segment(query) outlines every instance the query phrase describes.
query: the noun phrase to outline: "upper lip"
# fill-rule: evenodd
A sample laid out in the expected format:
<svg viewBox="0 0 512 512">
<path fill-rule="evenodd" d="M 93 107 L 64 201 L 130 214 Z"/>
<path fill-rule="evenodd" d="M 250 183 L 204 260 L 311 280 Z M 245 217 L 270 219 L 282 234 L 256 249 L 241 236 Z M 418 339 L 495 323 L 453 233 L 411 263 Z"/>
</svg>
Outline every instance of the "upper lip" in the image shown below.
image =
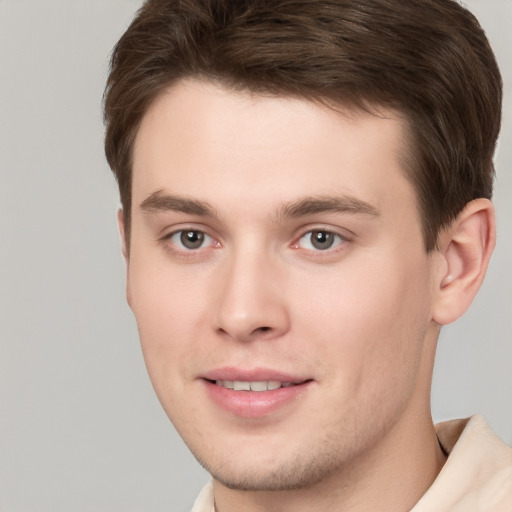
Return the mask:
<svg viewBox="0 0 512 512">
<path fill-rule="evenodd" d="M 201 375 L 202 378 L 213 381 L 222 380 L 232 381 L 253 382 L 272 381 L 296 383 L 301 383 L 307 380 L 311 380 L 311 378 L 285 372 L 278 370 L 266 368 L 260 368 L 244 369 L 236 367 L 231 367 L 227 366 L 220 368 L 214 369 Z"/>
</svg>

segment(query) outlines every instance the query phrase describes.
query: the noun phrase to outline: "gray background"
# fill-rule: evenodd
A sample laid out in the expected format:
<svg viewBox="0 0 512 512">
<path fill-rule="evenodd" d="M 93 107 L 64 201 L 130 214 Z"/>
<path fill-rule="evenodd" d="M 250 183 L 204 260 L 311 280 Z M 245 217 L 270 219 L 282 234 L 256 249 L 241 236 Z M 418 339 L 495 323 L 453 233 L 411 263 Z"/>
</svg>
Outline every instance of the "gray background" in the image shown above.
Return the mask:
<svg viewBox="0 0 512 512">
<path fill-rule="evenodd" d="M 185 449 L 159 406 L 146 376 L 134 322 L 124 300 L 124 273 L 115 221 L 118 195 L 103 156 L 100 104 L 110 49 L 125 28 L 141 1 L 127 0 L 0 0 L 0 477 L 0 508 L 1 512 L 187 511 L 207 476 Z M 466 3 L 478 15 L 493 44 L 504 75 L 506 97 L 502 137 L 496 161 L 498 173 L 495 201 L 498 214 L 499 241 L 486 283 L 468 315 L 442 333 L 433 389 L 433 412 L 436 420 L 482 413 L 502 438 L 512 444 L 512 172 L 512 0 L 473 0 Z"/>
</svg>

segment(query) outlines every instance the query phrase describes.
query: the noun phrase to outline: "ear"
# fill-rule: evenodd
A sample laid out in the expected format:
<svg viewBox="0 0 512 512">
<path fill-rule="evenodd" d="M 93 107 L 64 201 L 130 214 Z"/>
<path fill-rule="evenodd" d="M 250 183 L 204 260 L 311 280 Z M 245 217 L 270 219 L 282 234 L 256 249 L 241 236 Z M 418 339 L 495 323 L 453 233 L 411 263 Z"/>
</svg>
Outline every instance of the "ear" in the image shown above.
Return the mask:
<svg viewBox="0 0 512 512">
<path fill-rule="evenodd" d="M 464 314 L 472 302 L 484 278 L 495 243 L 495 218 L 493 205 L 489 200 L 481 198 L 471 201 L 447 229 L 442 231 L 439 238 L 438 251 L 441 258 L 442 264 L 436 277 L 436 292 L 433 307 L 433 320 L 442 325 L 451 323 Z"/>
<path fill-rule="evenodd" d="M 122 209 L 119 209 L 117 215 L 118 226 L 120 234 L 122 249 L 122 253 L 126 263 L 126 298 L 129 305 L 131 307 L 132 300 L 131 297 L 131 290 L 129 272 L 129 253 L 127 245 L 127 241 L 125 225 L 124 218 L 124 213 Z"/>
<path fill-rule="evenodd" d="M 117 217 L 118 227 L 121 239 L 122 253 L 127 264 L 128 262 L 128 253 L 126 239 L 126 235 L 124 217 L 124 211 L 120 208 L 117 213 Z"/>
</svg>

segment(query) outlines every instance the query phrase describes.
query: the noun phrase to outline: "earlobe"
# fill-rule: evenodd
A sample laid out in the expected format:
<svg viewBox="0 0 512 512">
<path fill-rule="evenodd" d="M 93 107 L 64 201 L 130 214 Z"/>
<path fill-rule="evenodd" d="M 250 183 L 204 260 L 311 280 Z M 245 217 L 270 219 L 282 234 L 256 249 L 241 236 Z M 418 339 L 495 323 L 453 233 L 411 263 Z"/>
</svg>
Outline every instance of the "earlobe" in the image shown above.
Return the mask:
<svg viewBox="0 0 512 512">
<path fill-rule="evenodd" d="M 439 324 L 443 325 L 453 322 L 458 318 L 468 309 L 476 294 L 484 278 L 495 243 L 495 220 L 493 204 L 488 199 L 476 199 L 468 204 L 450 226 L 440 234 L 438 250 L 442 258 L 443 264 L 437 277 L 436 294 L 434 304 L 433 319 Z"/>
</svg>

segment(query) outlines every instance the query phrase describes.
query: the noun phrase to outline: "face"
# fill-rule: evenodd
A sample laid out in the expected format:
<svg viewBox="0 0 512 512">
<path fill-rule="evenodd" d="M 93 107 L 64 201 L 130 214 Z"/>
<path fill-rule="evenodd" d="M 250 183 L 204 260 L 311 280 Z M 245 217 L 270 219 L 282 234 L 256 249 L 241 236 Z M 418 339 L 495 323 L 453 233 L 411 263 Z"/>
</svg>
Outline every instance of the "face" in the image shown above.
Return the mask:
<svg viewBox="0 0 512 512">
<path fill-rule="evenodd" d="M 190 80 L 174 86 L 156 100 L 143 119 L 134 147 L 132 232 L 128 271 L 128 299 L 137 321 L 146 365 L 160 402 L 188 446 L 219 483 L 239 489 L 288 489 L 306 486 L 356 466 L 391 438 L 392 431 L 409 428 L 428 408 L 428 382 L 422 377 L 430 372 L 434 331 L 431 318 L 432 261 L 424 250 L 416 198 L 402 166 L 403 126 L 396 114 L 342 113 L 298 99 L 265 97 L 228 91 L 210 84 Z"/>
</svg>

